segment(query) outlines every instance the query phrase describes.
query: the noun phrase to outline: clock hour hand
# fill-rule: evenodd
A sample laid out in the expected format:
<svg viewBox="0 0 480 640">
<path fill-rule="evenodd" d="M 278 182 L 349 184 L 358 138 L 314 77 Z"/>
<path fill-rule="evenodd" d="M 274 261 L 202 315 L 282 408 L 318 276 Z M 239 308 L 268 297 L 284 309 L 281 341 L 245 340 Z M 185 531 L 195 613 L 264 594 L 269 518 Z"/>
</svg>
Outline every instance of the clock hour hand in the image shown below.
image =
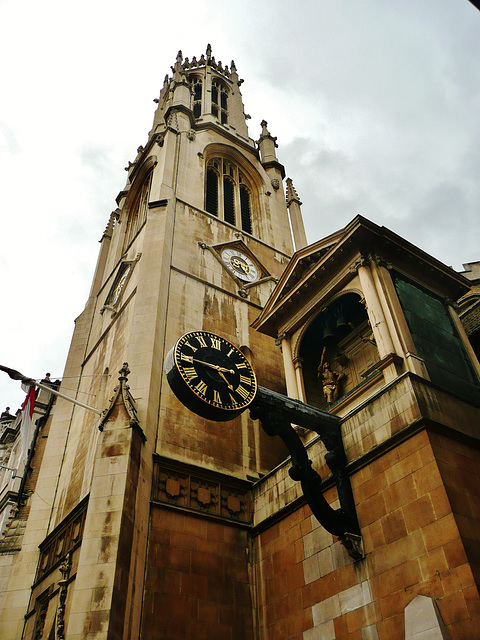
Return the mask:
<svg viewBox="0 0 480 640">
<path fill-rule="evenodd" d="M 218 370 L 219 375 L 223 378 L 227 385 L 227 387 L 233 391 L 234 388 L 233 387 L 229 382 L 225 376 L 222 372 L 223 371 Z"/>
<path fill-rule="evenodd" d="M 213 369 L 220 373 L 222 372 L 234 374 L 236 372 L 235 371 L 231 369 L 227 369 L 218 365 L 216 365 L 194 358 L 194 361 L 204 365 Z"/>
<path fill-rule="evenodd" d="M 239 271 L 241 271 L 246 274 L 248 275 L 249 271 L 249 267 L 239 260 L 234 260 L 233 263 L 234 268 L 235 268 Z"/>
</svg>

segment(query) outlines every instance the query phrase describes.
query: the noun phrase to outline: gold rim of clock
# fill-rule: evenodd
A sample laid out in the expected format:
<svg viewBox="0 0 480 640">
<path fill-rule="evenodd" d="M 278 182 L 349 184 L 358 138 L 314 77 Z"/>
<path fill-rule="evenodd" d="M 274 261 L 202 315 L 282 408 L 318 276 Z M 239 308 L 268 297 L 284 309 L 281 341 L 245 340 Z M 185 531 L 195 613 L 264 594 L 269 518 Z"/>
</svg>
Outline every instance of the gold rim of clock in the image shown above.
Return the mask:
<svg viewBox="0 0 480 640">
<path fill-rule="evenodd" d="M 212 407 L 228 411 L 236 411 L 247 407 L 255 397 L 258 387 L 255 373 L 250 363 L 243 353 L 234 345 L 222 337 L 207 331 L 197 331 L 188 333 L 179 338 L 174 348 L 174 360 L 176 367 L 180 374 L 182 379 L 189 389 L 203 402 Z M 240 394 L 245 400 L 231 404 L 227 404 L 210 399 L 196 389 L 196 386 L 192 384 L 191 380 L 197 377 L 204 383 L 206 389 L 208 388 L 205 383 L 195 370 L 196 376 L 189 378 L 188 374 L 184 373 L 185 366 L 180 362 L 182 353 L 181 347 L 187 344 L 194 353 L 201 348 L 212 348 L 221 343 L 229 347 L 228 353 L 224 354 L 228 357 L 230 353 L 236 353 L 242 361 L 241 368 L 247 370 L 251 389 L 246 396 L 244 394 L 247 390 L 239 384 L 233 391 Z M 192 338 L 196 338 L 199 341 L 200 347 L 194 347 L 188 341 Z M 241 383 L 245 383 L 247 377 L 236 370 L 235 373 L 239 375 Z M 205 337 L 210 338 L 211 343 L 210 345 L 205 342 Z M 234 361 L 231 365 L 238 369 L 237 365 Z M 203 363 L 210 367 L 212 363 Z M 237 391 L 240 386 L 244 391 Z M 191 363 L 193 366 L 193 357 Z"/>
</svg>

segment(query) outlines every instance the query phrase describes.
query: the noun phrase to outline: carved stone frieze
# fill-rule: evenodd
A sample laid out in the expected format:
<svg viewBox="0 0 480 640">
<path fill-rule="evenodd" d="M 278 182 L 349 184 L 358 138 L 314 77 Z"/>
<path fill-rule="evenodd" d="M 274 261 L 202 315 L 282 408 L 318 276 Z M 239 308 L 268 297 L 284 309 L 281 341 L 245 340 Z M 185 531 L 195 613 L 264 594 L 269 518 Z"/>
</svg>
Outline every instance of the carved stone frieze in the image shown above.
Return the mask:
<svg viewBox="0 0 480 640">
<path fill-rule="evenodd" d="M 248 503 L 246 495 L 230 489 L 222 488 L 221 493 L 221 515 L 228 518 L 243 519 L 244 516 L 248 515 Z"/>
<path fill-rule="evenodd" d="M 165 502 L 179 506 L 187 506 L 188 502 L 189 484 L 189 477 L 185 475 L 174 472 L 158 469 L 157 470 L 157 474 L 155 490 L 156 492 L 156 499 L 162 502 Z"/>
<path fill-rule="evenodd" d="M 195 478 L 192 477 L 190 483 L 190 506 L 199 510 L 211 513 L 216 513 L 218 510 L 219 488 L 218 484 Z"/>
<path fill-rule="evenodd" d="M 36 582 L 40 580 L 55 567 L 59 566 L 60 562 L 65 562 L 67 558 L 73 551 L 81 543 L 88 504 L 88 500 L 84 499 L 60 525 L 52 531 L 40 545 L 40 558 L 37 571 Z"/>
<path fill-rule="evenodd" d="M 238 487 L 235 480 L 214 472 L 196 469 L 190 465 L 159 458 L 155 465 L 154 479 L 152 497 L 153 501 L 226 519 L 247 524 L 251 522 L 250 502 L 248 494 L 250 483 L 246 481 L 238 481 Z"/>
</svg>

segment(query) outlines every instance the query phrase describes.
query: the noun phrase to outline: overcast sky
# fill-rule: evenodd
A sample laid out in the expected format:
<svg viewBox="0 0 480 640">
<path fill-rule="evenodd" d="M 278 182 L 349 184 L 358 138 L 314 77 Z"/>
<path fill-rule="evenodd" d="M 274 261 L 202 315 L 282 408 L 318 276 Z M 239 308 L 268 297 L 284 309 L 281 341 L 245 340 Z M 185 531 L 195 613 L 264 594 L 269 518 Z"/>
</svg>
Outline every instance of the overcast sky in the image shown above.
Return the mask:
<svg viewBox="0 0 480 640">
<path fill-rule="evenodd" d="M 0 166 L 2 310 L 0 316 L 0 363 L 33 377 L 61 377 L 76 315 L 82 311 L 91 282 L 101 235 L 126 177 L 124 168 L 147 138 L 161 85 L 180 48 L 186 57 L 200 56 L 210 41 L 216 59 L 228 64 L 234 59 L 243 82 L 242 91 L 251 137 L 258 139 L 263 117 L 279 145 L 277 152 L 300 196 L 310 243 L 342 227 L 358 214 L 386 226 L 459 271 L 463 263 L 480 260 L 480 13 L 466 0 L 289 0 L 225 0 L 221 3 L 103 0 L 74 3 L 63 0 L 0 0 L 0 54 L 3 62 L 0 110 Z M 19 384 L 0 373 L 0 412 L 8 405 L 14 413 L 24 398 Z"/>
</svg>

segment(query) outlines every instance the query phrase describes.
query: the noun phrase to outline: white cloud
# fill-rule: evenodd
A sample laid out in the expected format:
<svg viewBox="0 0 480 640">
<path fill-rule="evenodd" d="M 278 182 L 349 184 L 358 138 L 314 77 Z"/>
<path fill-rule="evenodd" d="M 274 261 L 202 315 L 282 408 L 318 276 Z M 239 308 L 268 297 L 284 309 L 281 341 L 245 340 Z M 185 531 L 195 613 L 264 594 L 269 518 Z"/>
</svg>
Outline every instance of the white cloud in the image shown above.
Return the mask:
<svg viewBox="0 0 480 640">
<path fill-rule="evenodd" d="M 229 64 L 233 57 L 245 82 L 242 88 L 252 138 L 258 138 L 263 117 L 279 144 L 278 153 L 302 198 L 309 240 L 313 241 L 340 227 L 359 213 L 391 228 L 454 267 L 478 258 L 480 189 L 478 185 L 480 125 L 479 13 L 470 3 L 435 0 L 386 3 L 379 0 L 303 0 L 294 6 L 285 0 L 241 3 L 228 0 L 221 5 L 199 5 L 190 0 L 179 5 L 140 0 L 136 3 L 85 0 L 80 6 L 55 0 L 41 2 L 7 0 L 0 4 L 0 54 L 5 63 L 2 70 L 3 95 L 0 111 L 1 239 L 2 308 L 0 362 L 34 376 L 61 375 L 75 318 L 81 311 L 87 297 L 102 232 L 127 174 L 123 170 L 150 129 L 157 95 L 180 47 L 186 56 L 200 55 L 210 40 L 215 57 Z M 8 403 L 14 410 L 22 400 L 19 384 L 0 378 L 0 412 Z"/>
</svg>

